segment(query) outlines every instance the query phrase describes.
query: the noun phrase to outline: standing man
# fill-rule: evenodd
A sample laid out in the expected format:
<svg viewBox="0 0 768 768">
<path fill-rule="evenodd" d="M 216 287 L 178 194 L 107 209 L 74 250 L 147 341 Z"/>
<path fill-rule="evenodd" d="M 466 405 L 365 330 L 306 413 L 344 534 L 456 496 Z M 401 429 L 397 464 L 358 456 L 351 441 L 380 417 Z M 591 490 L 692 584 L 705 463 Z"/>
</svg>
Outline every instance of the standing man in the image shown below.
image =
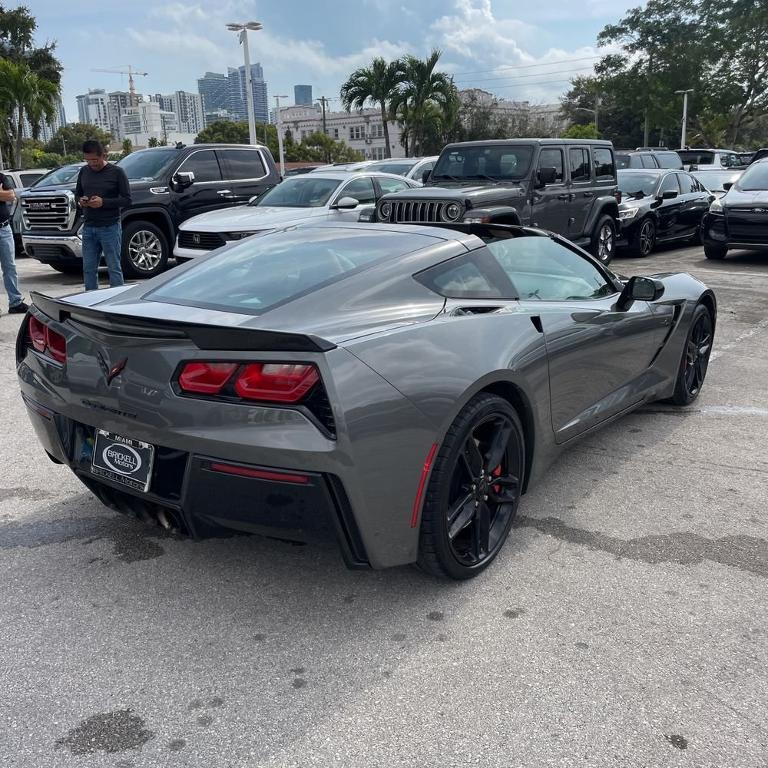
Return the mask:
<svg viewBox="0 0 768 768">
<path fill-rule="evenodd" d="M 15 248 L 14 239 L 10 223 L 11 213 L 10 205 L 15 199 L 15 194 L 10 183 L 2 173 L 0 173 L 0 269 L 2 270 L 4 286 L 8 296 L 9 306 L 9 314 L 25 313 L 28 308 L 18 288 L 18 281 L 15 260 Z"/>
<path fill-rule="evenodd" d="M 83 266 L 86 291 L 98 289 L 98 269 L 102 252 L 108 268 L 111 287 L 124 285 L 121 262 L 122 237 L 120 211 L 131 204 L 130 186 L 125 171 L 107 162 L 106 153 L 100 142 L 88 139 L 82 146 L 83 158 L 86 164 L 79 173 L 75 193 L 84 214 L 84 225 L 82 231 Z"/>
</svg>

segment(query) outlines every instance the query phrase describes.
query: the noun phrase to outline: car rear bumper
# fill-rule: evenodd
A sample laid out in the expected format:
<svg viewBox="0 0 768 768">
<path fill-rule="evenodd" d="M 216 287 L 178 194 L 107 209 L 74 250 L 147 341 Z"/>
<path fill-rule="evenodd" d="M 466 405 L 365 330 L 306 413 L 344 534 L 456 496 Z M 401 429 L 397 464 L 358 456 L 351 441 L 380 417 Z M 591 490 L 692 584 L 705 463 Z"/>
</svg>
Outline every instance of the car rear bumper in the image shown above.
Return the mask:
<svg viewBox="0 0 768 768">
<path fill-rule="evenodd" d="M 64 262 L 82 261 L 82 240 L 80 235 L 61 236 L 28 235 L 23 233 L 22 237 L 24 248 L 28 255 L 43 263 Z"/>
<path fill-rule="evenodd" d="M 36 435 L 52 460 L 67 465 L 86 486 L 106 505 L 118 511 L 136 516 L 145 521 L 176 528 L 195 538 L 208 538 L 244 532 L 309 543 L 336 543 L 349 568 L 369 568 L 370 563 L 342 481 L 334 474 L 300 469 L 253 465 L 213 456 L 156 445 L 154 463 L 148 492 L 137 491 L 91 472 L 91 460 L 96 428 L 54 412 L 26 394 L 22 394 Z"/>
</svg>

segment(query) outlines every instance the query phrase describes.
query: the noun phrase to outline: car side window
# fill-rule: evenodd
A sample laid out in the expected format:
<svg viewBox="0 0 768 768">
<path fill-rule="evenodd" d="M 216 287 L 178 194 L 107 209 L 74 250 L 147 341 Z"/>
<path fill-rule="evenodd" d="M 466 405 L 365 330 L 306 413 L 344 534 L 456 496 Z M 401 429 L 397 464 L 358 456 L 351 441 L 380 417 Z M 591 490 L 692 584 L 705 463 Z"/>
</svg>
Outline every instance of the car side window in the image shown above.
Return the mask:
<svg viewBox="0 0 768 768">
<path fill-rule="evenodd" d="M 642 167 L 651 169 L 659 167 L 653 156 L 648 154 L 641 155 Z"/>
<path fill-rule="evenodd" d="M 667 191 L 671 191 L 680 192 L 680 188 L 677 179 L 678 174 L 670 173 L 665 176 L 662 181 L 658 192 L 661 194 Z"/>
<path fill-rule="evenodd" d="M 597 147 L 593 149 L 593 159 L 595 170 L 595 175 L 597 179 L 611 179 L 615 178 L 615 169 L 612 151 L 607 148 Z"/>
<path fill-rule="evenodd" d="M 368 177 L 353 180 L 343 187 L 338 196 L 337 200 L 343 197 L 351 197 L 357 200 L 361 204 L 375 203 L 375 194 L 372 179 Z"/>
<path fill-rule="evenodd" d="M 377 177 L 377 182 L 381 190 L 381 195 L 385 194 L 402 191 L 410 188 L 407 182 L 397 179 L 392 179 L 384 177 Z"/>
<path fill-rule="evenodd" d="M 177 172 L 194 172 L 194 183 L 217 181 L 221 181 L 222 177 L 216 154 L 213 150 L 201 150 L 193 153 L 183 161 Z"/>
<path fill-rule="evenodd" d="M 575 183 L 589 181 L 591 175 L 590 170 L 589 154 L 587 150 L 582 148 L 569 148 L 569 160 L 571 180 Z"/>
<path fill-rule="evenodd" d="M 564 182 L 564 170 L 563 153 L 561 149 L 550 148 L 546 148 L 541 150 L 538 163 L 538 169 L 547 168 L 555 168 L 556 174 L 555 183 L 559 184 Z"/>
<path fill-rule="evenodd" d="M 682 194 L 688 194 L 697 192 L 696 182 L 689 174 L 679 173 L 677 175 Z"/>
<path fill-rule="evenodd" d="M 429 289 L 444 297 L 462 299 L 517 299 L 518 295 L 504 272 L 500 270 L 496 259 L 488 249 L 484 247 L 450 259 L 414 275 L 415 279 Z"/>
<path fill-rule="evenodd" d="M 231 180 L 258 179 L 263 177 L 267 174 L 260 152 L 255 149 L 221 149 L 217 151 L 222 170 L 224 180 Z"/>
<path fill-rule="evenodd" d="M 615 288 L 590 261 L 548 237 L 524 237 L 494 240 L 487 243 L 487 248 L 493 255 L 515 288 L 521 300 L 545 300 L 550 301 L 595 299 L 615 294 Z"/>
</svg>

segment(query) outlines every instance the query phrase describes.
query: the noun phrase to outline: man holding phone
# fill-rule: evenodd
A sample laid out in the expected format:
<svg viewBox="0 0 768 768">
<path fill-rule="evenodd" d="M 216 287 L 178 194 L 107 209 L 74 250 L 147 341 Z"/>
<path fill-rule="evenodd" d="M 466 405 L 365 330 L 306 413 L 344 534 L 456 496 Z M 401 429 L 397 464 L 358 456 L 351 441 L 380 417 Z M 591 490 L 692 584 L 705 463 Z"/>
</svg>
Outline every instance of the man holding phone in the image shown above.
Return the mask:
<svg viewBox="0 0 768 768">
<path fill-rule="evenodd" d="M 98 289 L 98 269 L 102 252 L 108 268 L 110 287 L 124 285 L 121 264 L 122 236 L 120 211 L 131 204 L 130 186 L 125 172 L 117 166 L 107 162 L 106 153 L 100 142 L 88 139 L 82 146 L 83 158 L 86 164 L 80 171 L 76 185 L 75 194 L 84 215 L 84 225 L 82 231 L 82 244 L 85 287 L 86 291 Z"/>
<path fill-rule="evenodd" d="M 10 223 L 11 213 L 11 205 L 15 199 L 15 194 L 8 179 L 0 172 L 0 268 L 2 272 L 4 285 L 9 301 L 9 314 L 25 313 L 28 308 L 18 288 L 17 273 L 15 262 L 15 245 Z"/>
</svg>

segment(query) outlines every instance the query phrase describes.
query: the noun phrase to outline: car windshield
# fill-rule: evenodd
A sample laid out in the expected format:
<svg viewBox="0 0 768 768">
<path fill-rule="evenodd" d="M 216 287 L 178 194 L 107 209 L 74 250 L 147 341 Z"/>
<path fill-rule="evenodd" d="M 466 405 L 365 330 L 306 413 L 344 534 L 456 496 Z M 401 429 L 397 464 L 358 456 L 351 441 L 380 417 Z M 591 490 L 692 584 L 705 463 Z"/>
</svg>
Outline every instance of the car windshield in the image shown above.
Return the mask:
<svg viewBox="0 0 768 768">
<path fill-rule="evenodd" d="M 721 172 L 717 171 L 708 171 L 700 173 L 694 172 L 691 174 L 700 181 L 704 185 L 706 189 L 713 191 L 723 191 L 723 183 L 734 182 L 739 176 L 739 172 L 735 173 L 731 171 L 725 171 Z"/>
<path fill-rule="evenodd" d="M 737 183 L 738 189 L 745 191 L 757 191 L 768 190 L 768 162 L 760 162 L 751 165 L 743 174 Z"/>
<path fill-rule="evenodd" d="M 653 195 L 659 179 L 659 174 L 647 173 L 626 172 L 619 171 L 617 175 L 619 188 L 623 196 L 634 198 L 646 197 Z"/>
<path fill-rule="evenodd" d="M 157 180 L 171 163 L 179 157 L 179 151 L 173 147 L 166 149 L 150 149 L 133 152 L 121 160 L 117 164 L 126 174 L 129 180 L 144 181 L 150 181 Z"/>
<path fill-rule="evenodd" d="M 312 227 L 278 231 L 256 236 L 208 258 L 143 297 L 149 300 L 255 315 L 336 282 L 381 260 L 393 260 L 437 242 L 432 237 L 409 233 L 316 228 Z"/>
<path fill-rule="evenodd" d="M 306 176 L 286 179 L 250 205 L 261 206 L 308 208 L 325 206 L 333 193 L 341 184 L 340 180 L 320 178 L 307 174 Z"/>
<path fill-rule="evenodd" d="M 398 175 L 406 175 L 416 164 L 416 162 L 412 162 L 404 161 L 405 162 L 377 164 L 370 166 L 369 170 L 374 170 L 378 172 L 387 173 Z"/>
<path fill-rule="evenodd" d="M 57 168 L 42 177 L 29 186 L 29 188 L 58 184 L 74 183 L 82 165 L 70 165 Z"/>
<path fill-rule="evenodd" d="M 490 178 L 496 180 L 522 179 L 526 176 L 530 167 L 534 150 L 533 145 L 487 145 L 485 146 L 465 146 L 452 149 L 441 154 L 432 172 L 432 180 L 449 180 L 459 181 Z"/>
</svg>

